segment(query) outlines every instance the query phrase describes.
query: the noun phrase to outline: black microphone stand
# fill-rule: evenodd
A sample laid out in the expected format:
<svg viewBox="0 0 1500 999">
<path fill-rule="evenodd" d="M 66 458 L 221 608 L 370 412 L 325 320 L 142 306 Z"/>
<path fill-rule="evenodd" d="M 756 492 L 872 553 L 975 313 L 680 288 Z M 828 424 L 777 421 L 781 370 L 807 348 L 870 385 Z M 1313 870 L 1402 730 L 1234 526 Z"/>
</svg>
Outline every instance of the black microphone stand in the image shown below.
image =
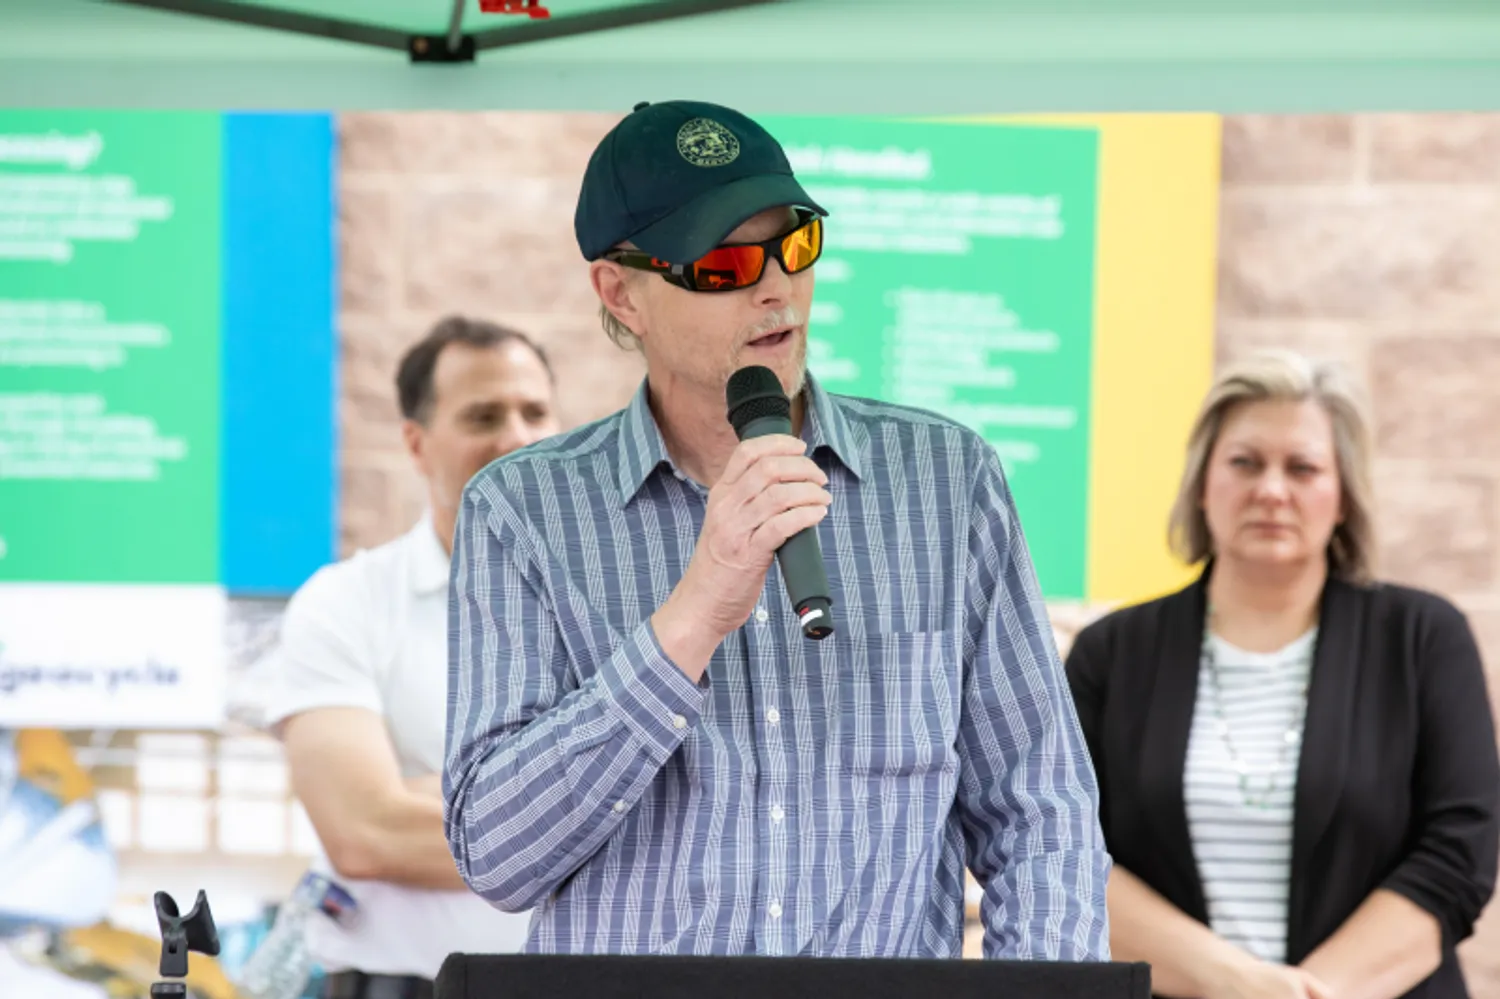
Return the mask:
<svg viewBox="0 0 1500 999">
<path fill-rule="evenodd" d="M 199 890 L 195 903 L 186 916 L 181 916 L 175 901 L 167 892 L 156 892 L 154 896 L 155 907 L 162 938 L 159 972 L 165 979 L 184 979 L 188 973 L 188 954 L 193 951 L 213 957 L 220 953 L 220 943 L 206 894 L 203 890 Z M 150 999 L 185 999 L 190 994 L 184 981 L 158 981 L 150 987 Z"/>
</svg>

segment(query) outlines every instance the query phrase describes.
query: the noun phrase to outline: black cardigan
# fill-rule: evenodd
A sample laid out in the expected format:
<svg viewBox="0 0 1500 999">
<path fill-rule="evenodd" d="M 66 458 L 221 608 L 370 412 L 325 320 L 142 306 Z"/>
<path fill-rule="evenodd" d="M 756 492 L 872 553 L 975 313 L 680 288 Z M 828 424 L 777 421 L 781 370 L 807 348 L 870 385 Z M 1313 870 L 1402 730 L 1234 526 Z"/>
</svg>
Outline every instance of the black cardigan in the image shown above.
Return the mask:
<svg viewBox="0 0 1500 999">
<path fill-rule="evenodd" d="M 1453 948 L 1468 935 L 1495 887 L 1499 837 L 1500 762 L 1481 659 L 1465 617 L 1436 594 L 1388 584 L 1361 586 L 1331 578 L 1324 588 L 1295 797 L 1286 961 L 1295 965 L 1335 932 L 1376 887 L 1392 889 L 1434 915 L 1442 927 L 1443 966 L 1407 995 L 1448 999 L 1468 994 Z M 1174 594 L 1109 614 L 1080 631 L 1066 660 L 1067 674 L 1100 785 L 1104 833 L 1114 859 L 1191 917 L 1208 924 L 1206 902 L 1195 862 L 1183 796 L 1184 765 L 1197 690 L 1208 570 L 1198 580 Z"/>
</svg>

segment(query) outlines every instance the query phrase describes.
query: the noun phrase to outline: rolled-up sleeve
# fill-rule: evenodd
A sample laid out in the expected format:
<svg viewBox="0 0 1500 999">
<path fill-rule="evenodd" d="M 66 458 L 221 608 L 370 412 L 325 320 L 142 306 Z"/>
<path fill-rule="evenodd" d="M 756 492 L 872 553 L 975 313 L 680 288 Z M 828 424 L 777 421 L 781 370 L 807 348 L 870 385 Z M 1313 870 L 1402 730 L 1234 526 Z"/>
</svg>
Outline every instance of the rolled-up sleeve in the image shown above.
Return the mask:
<svg viewBox="0 0 1500 999">
<path fill-rule="evenodd" d="M 555 594 L 546 587 L 546 550 L 514 514 L 498 482 L 480 478 L 467 489 L 455 534 L 450 597 L 448 730 L 444 785 L 446 833 L 459 871 L 472 890 L 503 910 L 518 911 L 534 906 L 594 855 L 616 830 L 697 721 L 706 693 L 665 656 L 647 620 L 625 635 L 601 635 L 602 625 L 575 594 Z"/>
<path fill-rule="evenodd" d="M 967 561 L 967 624 L 964 708 L 958 743 L 962 765 L 959 794 L 971 867 L 985 890 L 980 910 L 985 928 L 984 951 L 988 958 L 1059 960 L 1108 960 L 1109 948 L 1105 893 L 1110 864 L 1099 821 L 1097 786 L 1013 500 L 993 448 L 980 446 Z"/>
<path fill-rule="evenodd" d="M 1427 624 L 1419 646 L 1419 741 L 1413 787 L 1416 833 L 1414 846 L 1382 886 L 1404 896 L 1433 915 L 1439 921 L 1445 946 L 1452 947 L 1472 934 L 1474 924 L 1495 889 L 1500 831 L 1496 800 L 1500 795 L 1500 761 L 1497 757 L 1496 735 L 1481 658 L 1468 623 L 1457 609 L 1443 601 Z"/>
</svg>

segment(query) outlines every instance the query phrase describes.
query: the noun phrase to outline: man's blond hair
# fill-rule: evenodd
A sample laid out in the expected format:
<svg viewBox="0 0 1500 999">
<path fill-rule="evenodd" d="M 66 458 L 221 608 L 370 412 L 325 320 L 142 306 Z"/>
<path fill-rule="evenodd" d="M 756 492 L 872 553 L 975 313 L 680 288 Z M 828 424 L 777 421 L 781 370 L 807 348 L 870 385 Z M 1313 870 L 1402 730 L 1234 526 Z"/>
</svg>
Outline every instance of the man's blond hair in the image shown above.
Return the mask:
<svg viewBox="0 0 1500 999">
<path fill-rule="evenodd" d="M 631 351 L 638 351 L 642 348 L 639 336 L 617 317 L 601 302 L 599 308 L 599 316 L 602 328 L 611 341 L 622 350 Z"/>
</svg>

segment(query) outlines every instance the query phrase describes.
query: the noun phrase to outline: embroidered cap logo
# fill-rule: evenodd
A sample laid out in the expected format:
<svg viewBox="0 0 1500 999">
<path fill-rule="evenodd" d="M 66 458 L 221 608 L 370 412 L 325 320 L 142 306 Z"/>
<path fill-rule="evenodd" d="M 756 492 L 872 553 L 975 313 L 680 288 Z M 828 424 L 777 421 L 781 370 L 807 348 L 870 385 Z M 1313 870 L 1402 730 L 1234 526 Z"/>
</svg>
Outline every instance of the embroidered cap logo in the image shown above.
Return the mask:
<svg viewBox="0 0 1500 999">
<path fill-rule="evenodd" d="M 740 143 L 733 133 L 718 122 L 705 118 L 695 118 L 685 123 L 677 132 L 677 148 L 681 156 L 690 164 L 701 167 L 715 167 L 727 165 L 739 157 Z"/>
</svg>

